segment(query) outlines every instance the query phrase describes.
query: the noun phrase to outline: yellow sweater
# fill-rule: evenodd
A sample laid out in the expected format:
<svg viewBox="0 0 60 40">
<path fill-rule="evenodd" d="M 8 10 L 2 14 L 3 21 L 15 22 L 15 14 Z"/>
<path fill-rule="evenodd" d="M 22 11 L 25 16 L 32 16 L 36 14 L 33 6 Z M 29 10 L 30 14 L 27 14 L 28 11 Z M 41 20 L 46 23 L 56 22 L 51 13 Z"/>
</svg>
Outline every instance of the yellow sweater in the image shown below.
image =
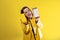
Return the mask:
<svg viewBox="0 0 60 40">
<path fill-rule="evenodd" d="M 23 24 L 23 22 L 21 22 L 22 26 L 21 26 L 23 29 L 23 40 L 34 40 L 34 35 L 33 34 L 31 25 L 32 25 L 34 29 L 35 29 L 36 28 L 36 30 L 35 30 L 34 30 L 35 36 L 36 36 L 36 40 L 40 40 L 40 37 L 38 31 L 38 26 L 35 21 L 34 16 L 31 20 L 31 22 L 32 23 L 30 24 L 29 20 L 27 25 Z"/>
</svg>

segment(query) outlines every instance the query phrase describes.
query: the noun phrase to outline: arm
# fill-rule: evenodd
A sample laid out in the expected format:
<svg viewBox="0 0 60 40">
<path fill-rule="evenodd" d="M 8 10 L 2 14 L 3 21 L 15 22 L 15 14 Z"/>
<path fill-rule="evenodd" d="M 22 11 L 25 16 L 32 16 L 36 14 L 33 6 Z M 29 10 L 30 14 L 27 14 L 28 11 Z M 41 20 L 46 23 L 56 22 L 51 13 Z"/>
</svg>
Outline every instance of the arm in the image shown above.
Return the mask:
<svg viewBox="0 0 60 40">
<path fill-rule="evenodd" d="M 44 27 L 43 26 L 43 25 L 40 20 L 40 17 L 39 16 L 35 18 L 36 23 L 39 27 L 40 28 Z"/>
<path fill-rule="evenodd" d="M 30 28 L 28 24 L 27 23 L 23 23 L 21 22 L 23 28 L 23 32 L 26 34 L 29 34 L 30 30 Z"/>
</svg>

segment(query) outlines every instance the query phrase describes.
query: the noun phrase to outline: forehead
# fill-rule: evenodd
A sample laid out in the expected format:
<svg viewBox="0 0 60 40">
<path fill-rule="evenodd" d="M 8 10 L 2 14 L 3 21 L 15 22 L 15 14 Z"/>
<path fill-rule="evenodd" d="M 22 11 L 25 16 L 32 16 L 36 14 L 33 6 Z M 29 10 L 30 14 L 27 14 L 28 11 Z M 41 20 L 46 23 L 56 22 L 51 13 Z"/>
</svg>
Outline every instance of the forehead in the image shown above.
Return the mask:
<svg viewBox="0 0 60 40">
<path fill-rule="evenodd" d="M 29 10 L 30 9 L 26 8 L 23 10 L 24 12 Z"/>
</svg>

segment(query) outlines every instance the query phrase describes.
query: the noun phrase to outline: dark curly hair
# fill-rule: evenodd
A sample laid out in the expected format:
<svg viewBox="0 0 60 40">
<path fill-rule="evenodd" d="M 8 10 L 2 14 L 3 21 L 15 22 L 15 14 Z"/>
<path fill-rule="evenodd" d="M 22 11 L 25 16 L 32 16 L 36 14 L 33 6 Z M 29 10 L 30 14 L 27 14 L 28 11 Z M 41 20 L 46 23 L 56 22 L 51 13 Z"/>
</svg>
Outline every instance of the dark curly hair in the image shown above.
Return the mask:
<svg viewBox="0 0 60 40">
<path fill-rule="evenodd" d="M 28 8 L 30 10 L 27 6 L 24 6 L 21 10 L 21 14 L 25 13 L 22 11 L 26 8 Z"/>
</svg>

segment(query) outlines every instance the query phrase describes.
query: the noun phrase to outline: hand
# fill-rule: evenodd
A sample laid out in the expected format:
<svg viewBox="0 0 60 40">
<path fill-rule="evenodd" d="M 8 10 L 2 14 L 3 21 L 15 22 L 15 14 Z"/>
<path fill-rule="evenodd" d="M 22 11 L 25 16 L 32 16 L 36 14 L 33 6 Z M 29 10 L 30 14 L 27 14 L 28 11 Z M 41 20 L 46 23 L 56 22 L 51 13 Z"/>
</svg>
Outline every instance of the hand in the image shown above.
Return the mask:
<svg viewBox="0 0 60 40">
<path fill-rule="evenodd" d="M 40 16 L 36 16 L 38 17 L 35 17 L 36 24 L 39 20 Z"/>
<path fill-rule="evenodd" d="M 29 23 L 27 22 L 23 24 L 27 25 Z"/>
</svg>

